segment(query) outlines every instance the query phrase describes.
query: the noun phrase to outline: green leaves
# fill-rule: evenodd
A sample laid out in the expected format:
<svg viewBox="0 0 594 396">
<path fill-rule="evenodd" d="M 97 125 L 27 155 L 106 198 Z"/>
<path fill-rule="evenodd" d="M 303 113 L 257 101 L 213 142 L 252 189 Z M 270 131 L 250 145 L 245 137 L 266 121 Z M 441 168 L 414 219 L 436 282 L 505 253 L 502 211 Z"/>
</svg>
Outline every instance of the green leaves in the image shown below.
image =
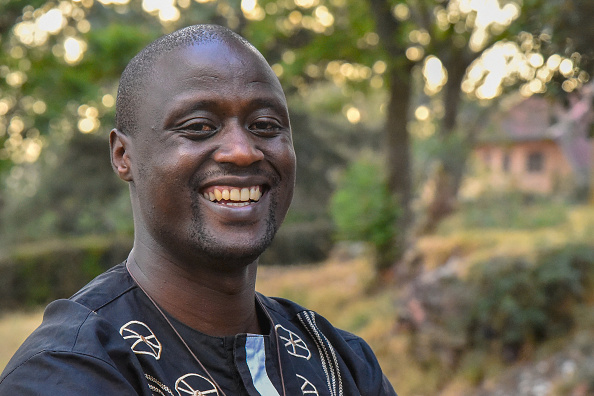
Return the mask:
<svg viewBox="0 0 594 396">
<path fill-rule="evenodd" d="M 387 188 L 380 165 L 375 161 L 368 159 L 361 159 L 352 163 L 345 173 L 343 177 L 331 199 L 330 211 L 337 228 L 339 238 L 349 240 L 370 242 L 379 252 L 392 244 L 396 235 L 396 221 L 399 214 L 399 210 Z"/>
<path fill-rule="evenodd" d="M 470 327 L 474 340 L 479 343 L 500 341 L 502 346 L 514 349 L 516 354 L 524 343 L 537 342 L 567 333 L 573 325 L 573 309 L 587 298 L 591 287 L 594 273 L 594 254 L 591 245 L 570 245 L 561 248 L 544 250 L 533 260 L 522 258 L 495 258 L 486 263 L 477 264 L 471 275 L 469 285 L 475 289 L 478 297 L 472 312 L 473 323 Z"/>
</svg>

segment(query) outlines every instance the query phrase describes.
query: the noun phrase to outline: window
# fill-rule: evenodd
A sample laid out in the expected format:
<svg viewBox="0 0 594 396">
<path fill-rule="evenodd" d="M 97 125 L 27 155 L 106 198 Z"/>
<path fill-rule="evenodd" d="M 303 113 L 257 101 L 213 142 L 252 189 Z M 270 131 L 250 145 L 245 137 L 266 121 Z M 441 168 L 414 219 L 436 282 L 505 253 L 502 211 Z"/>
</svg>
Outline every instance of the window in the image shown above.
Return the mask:
<svg viewBox="0 0 594 396">
<path fill-rule="evenodd" d="M 508 173 L 510 170 L 510 156 L 509 152 L 505 152 L 503 155 L 502 164 L 502 168 L 503 172 Z"/>
<path fill-rule="evenodd" d="M 539 151 L 535 151 L 535 152 L 530 153 L 527 158 L 527 164 L 526 168 L 528 172 L 535 173 L 537 173 L 543 171 L 544 167 L 544 157 L 543 153 Z"/>
</svg>

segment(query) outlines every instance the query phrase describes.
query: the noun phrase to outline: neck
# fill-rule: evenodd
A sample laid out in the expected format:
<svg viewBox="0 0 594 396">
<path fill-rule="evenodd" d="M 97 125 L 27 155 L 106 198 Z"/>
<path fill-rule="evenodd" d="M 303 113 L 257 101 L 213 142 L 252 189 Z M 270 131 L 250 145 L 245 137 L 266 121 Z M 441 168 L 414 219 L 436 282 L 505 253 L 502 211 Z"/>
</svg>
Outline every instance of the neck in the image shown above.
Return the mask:
<svg viewBox="0 0 594 396">
<path fill-rule="evenodd" d="M 178 320 L 203 333 L 214 336 L 225 336 L 243 333 L 261 333 L 256 308 L 255 284 L 257 265 L 256 261 L 235 271 L 213 271 L 211 266 L 189 265 L 180 265 L 147 249 L 135 245 L 128 259 L 127 267 L 135 281 L 158 305 Z"/>
</svg>

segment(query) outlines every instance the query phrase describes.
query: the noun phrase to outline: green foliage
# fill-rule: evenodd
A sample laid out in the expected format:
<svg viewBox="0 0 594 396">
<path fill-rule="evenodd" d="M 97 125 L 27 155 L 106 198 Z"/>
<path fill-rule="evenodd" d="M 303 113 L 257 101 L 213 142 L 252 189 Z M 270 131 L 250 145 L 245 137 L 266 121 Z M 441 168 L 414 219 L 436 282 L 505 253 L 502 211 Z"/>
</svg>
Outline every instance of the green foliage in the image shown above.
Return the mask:
<svg viewBox="0 0 594 396">
<path fill-rule="evenodd" d="M 521 356 L 525 358 L 539 345 L 568 336 L 578 326 L 590 328 L 591 319 L 583 313 L 591 311 L 594 282 L 594 245 L 587 243 L 578 243 L 534 252 L 534 256 L 504 256 L 496 257 L 474 264 L 469 273 L 464 277 L 440 269 L 425 276 L 411 286 L 411 301 L 417 301 L 422 308 L 423 318 L 421 322 L 409 321 L 415 326 L 411 352 L 417 362 L 423 363 L 441 359 L 443 371 L 458 372 L 472 382 L 481 382 L 489 365 L 515 361 Z M 404 310 L 403 323 L 407 323 L 410 311 Z"/>
<path fill-rule="evenodd" d="M 521 22 L 515 30 L 521 27 L 527 32 L 544 31 L 548 34 L 538 41 L 541 50 L 545 56 L 554 53 L 570 56 L 570 54 L 580 54 L 577 56 L 571 55 L 573 61 L 577 63 L 584 70 L 591 74 L 594 69 L 594 51 L 591 44 L 594 37 L 593 29 L 583 29 L 589 22 L 594 14 L 594 3 L 589 0 L 529 0 L 524 2 L 524 7 L 539 10 L 540 18 L 527 14 L 522 16 Z M 560 93 L 564 94 L 563 90 L 557 89 Z"/>
<path fill-rule="evenodd" d="M 469 228 L 496 228 L 519 229 L 532 229 L 555 226 L 565 222 L 567 215 L 566 204 L 558 199 L 543 196 L 527 195 L 520 192 L 490 192 L 470 201 L 461 204 L 461 222 L 460 227 Z"/>
<path fill-rule="evenodd" d="M 381 168 L 376 161 L 362 158 L 348 167 L 331 199 L 330 212 L 337 229 L 337 235 L 338 239 L 366 241 L 373 245 L 378 253 L 390 248 L 396 236 L 396 223 L 399 213 L 398 206 L 390 195 L 386 186 Z"/>
<path fill-rule="evenodd" d="M 476 266 L 470 278 L 471 285 L 475 288 L 477 298 L 471 312 L 472 324 L 469 329 L 471 338 L 480 345 L 487 343 L 501 345 L 501 353 L 506 353 L 508 358 L 515 358 L 524 344 L 541 342 L 547 339 L 566 334 L 574 324 L 574 308 L 586 299 L 589 288 L 593 287 L 594 265 L 594 248 L 589 245 L 570 245 L 562 248 L 540 252 L 534 261 L 521 258 L 497 258 Z"/>
<path fill-rule="evenodd" d="M 543 309 L 546 299 L 541 288 L 534 280 L 534 273 L 530 264 L 521 259 L 495 259 L 481 266 L 483 271 L 475 282 L 482 294 L 474 308 L 473 314 L 479 330 L 475 335 L 479 340 L 495 338 L 501 340 L 504 345 L 517 346 L 530 339 L 542 340 L 546 332 L 547 316 Z"/>
<path fill-rule="evenodd" d="M 68 146 L 50 148 L 30 172 L 36 171 L 40 180 L 36 194 L 30 197 L 13 195 L 5 193 L 9 201 L 0 214 L 1 223 L 0 230 L 4 235 L 5 242 L 20 242 L 57 237 L 91 234 L 132 233 L 132 216 L 128 190 L 126 184 L 117 178 L 110 166 L 107 138 L 93 134 L 76 134 Z M 58 157 L 55 164 L 44 164 L 46 156 Z"/>
<path fill-rule="evenodd" d="M 46 304 L 51 301 L 60 298 L 67 298 L 100 273 L 125 259 L 132 244 L 131 237 L 99 237 L 90 237 L 56 240 L 19 245 L 14 248 L 4 257 L 0 257 L 0 310 L 9 310 Z"/>
<path fill-rule="evenodd" d="M 283 21 L 287 20 L 290 14 L 296 12 L 305 20 L 315 20 L 316 7 L 296 7 L 292 0 L 278 7 L 278 11 L 267 15 L 260 21 L 250 21 L 242 32 L 256 47 L 260 49 L 271 63 L 282 63 L 285 72 L 280 79 L 288 86 L 293 84 L 292 80 L 296 77 L 318 80 L 324 79 L 323 75 L 317 76 L 308 75 L 304 73 L 307 65 L 317 65 L 324 67 L 329 62 L 335 60 L 343 60 L 349 62 L 356 62 L 370 66 L 381 57 L 381 49 L 376 45 L 361 46 L 361 40 L 367 34 L 374 31 L 374 22 L 369 10 L 369 2 L 364 0 L 353 0 L 346 2 L 335 2 L 321 1 L 320 5 L 326 8 L 333 16 L 334 24 L 321 32 L 305 28 L 299 24 L 289 28 Z M 287 50 L 293 51 L 296 56 L 294 60 L 287 62 L 282 59 L 282 53 Z M 258 2 L 264 7 L 269 3 L 282 4 L 275 1 Z"/>
<path fill-rule="evenodd" d="M 409 80 L 411 68 L 421 65 L 424 56 L 434 55 L 441 59 L 451 81 L 458 85 L 455 78 L 482 52 L 468 48 L 476 14 L 455 13 L 451 18 L 437 20 L 445 11 L 446 3 L 427 0 L 404 1 L 320 1 L 308 6 L 291 1 L 262 0 L 256 3 L 261 15 L 254 18 L 242 10 L 240 1 L 189 2 L 187 7 L 177 3 L 180 19 L 173 21 L 160 21 L 157 14 L 143 11 L 140 0 L 124 5 L 104 5 L 100 2 L 0 0 L 0 99 L 7 99 L 11 106 L 0 117 L 0 179 L 10 179 L 13 184 L 23 182 L 16 177 L 36 155 L 26 157 L 27 147 L 41 147 L 45 150 L 78 134 L 77 125 L 82 116 L 78 111 L 81 105 L 88 105 L 98 112 L 99 134 L 104 133 L 113 125 L 113 107 L 100 100 L 106 95 L 115 95 L 118 77 L 129 59 L 143 46 L 161 34 L 194 23 L 216 23 L 229 26 L 253 42 L 271 62 L 282 66 L 281 80 L 289 93 L 297 93 L 308 101 L 317 83 L 333 83 L 340 94 L 323 108 L 328 117 L 341 115 L 347 105 L 357 105 L 364 117 L 380 119 L 366 110 L 369 93 L 386 92 L 386 87 L 394 86 L 390 75 Z M 47 211 L 42 211 L 44 199 L 38 198 L 39 207 L 29 212 L 39 220 L 29 224 L 26 238 L 44 228 L 49 232 L 67 229 L 67 233 L 94 231 L 98 228 L 119 229 L 130 227 L 110 219 L 89 204 L 86 210 L 74 211 L 79 201 L 54 194 Z M 576 33 L 566 21 L 571 18 L 570 5 L 583 8 L 587 0 L 545 2 L 541 0 L 523 1 L 521 27 L 516 23 L 496 36 L 488 35 L 487 47 L 496 40 L 521 32 L 524 25 L 534 28 L 534 21 L 540 24 L 530 31 L 556 25 L 555 18 L 557 9 L 564 11 L 559 30 L 564 40 Z M 55 6 L 64 10 L 63 27 L 56 32 L 49 34 L 47 42 L 37 45 L 20 41 L 14 28 L 18 22 L 32 21 Z M 365 238 L 385 250 L 395 231 L 385 224 L 395 215 L 370 221 L 376 222 Z M 61 53 L 67 37 L 75 37 L 86 44 L 85 56 L 75 64 L 68 64 Z M 435 95 L 435 115 L 457 106 L 448 106 L 460 97 L 459 86 L 453 88 L 458 94 L 445 99 Z M 24 122 L 20 138 L 9 142 L 8 124 L 15 119 Z M 110 198 L 93 200 L 93 205 L 121 204 L 120 195 L 114 194 Z M 391 176 L 408 173 L 409 165 L 391 164 Z M 24 82 L 8 84 L 7 76 L 15 71 L 25 75 Z M 16 206 L 8 195 L 0 189 L 0 206 Z M 410 117 L 404 116 L 398 122 L 386 126 L 386 135 L 392 134 L 394 125 L 406 125 Z M 393 18 L 396 5 L 408 8 L 407 17 Z M 404 56 L 406 49 L 418 48 L 421 55 L 415 60 Z M 576 49 L 582 52 L 590 41 L 586 38 L 581 41 L 574 39 Z M 409 185 L 392 192 L 395 196 L 410 196 Z M 448 150 L 447 158 L 458 164 L 465 158 Z M 387 149 L 396 152 L 409 143 L 403 139 Z M 318 164 L 324 150 L 319 150 L 309 163 Z M 42 102 L 46 109 L 33 111 L 31 103 Z M 321 24 L 323 14 L 329 15 L 332 22 Z M 582 13 L 578 20 L 588 20 L 589 13 Z M 374 68 L 382 59 L 387 67 Z M 402 108 L 419 101 L 407 100 Z M 91 30 L 80 29 L 88 22 Z M 463 147 L 452 142 L 451 148 Z M 409 94 L 395 91 L 396 96 Z M 429 35 L 421 40 L 419 33 Z"/>
</svg>

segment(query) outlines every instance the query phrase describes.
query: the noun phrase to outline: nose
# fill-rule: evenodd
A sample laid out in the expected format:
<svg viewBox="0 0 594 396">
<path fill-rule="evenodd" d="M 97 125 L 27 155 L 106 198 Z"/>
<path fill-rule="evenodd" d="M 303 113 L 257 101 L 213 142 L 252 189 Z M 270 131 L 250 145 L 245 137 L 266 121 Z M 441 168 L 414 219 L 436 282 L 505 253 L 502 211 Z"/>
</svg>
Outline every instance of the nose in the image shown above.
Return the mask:
<svg viewBox="0 0 594 396">
<path fill-rule="evenodd" d="M 237 125 L 238 126 L 229 127 L 225 133 L 221 134 L 221 143 L 215 152 L 213 157 L 215 161 L 222 163 L 231 163 L 241 167 L 246 167 L 256 162 L 264 159 L 264 154 L 254 143 L 254 136 L 251 136 L 251 132 Z"/>
</svg>

